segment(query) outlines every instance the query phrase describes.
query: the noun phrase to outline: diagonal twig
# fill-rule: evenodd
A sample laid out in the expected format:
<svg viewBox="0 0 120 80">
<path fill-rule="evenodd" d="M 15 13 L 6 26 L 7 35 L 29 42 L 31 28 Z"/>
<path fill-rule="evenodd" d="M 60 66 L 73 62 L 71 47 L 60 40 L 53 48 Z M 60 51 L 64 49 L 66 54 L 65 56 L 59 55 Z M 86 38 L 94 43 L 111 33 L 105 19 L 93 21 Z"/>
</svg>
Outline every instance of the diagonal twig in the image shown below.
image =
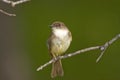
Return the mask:
<svg viewBox="0 0 120 80">
<path fill-rule="evenodd" d="M 0 12 L 6 15 L 11 16 L 16 16 L 16 14 L 12 14 L 5 11 L 1 9 L 0 8 Z"/>
<path fill-rule="evenodd" d="M 20 0 L 16 1 L 8 0 L 2 0 L 3 2 L 9 4 L 13 7 L 14 7 L 19 4 L 30 1 L 31 0 Z M 16 16 L 16 14 L 12 14 L 5 11 L 1 9 L 0 8 L 0 12 L 6 15 L 11 16 Z"/>
<path fill-rule="evenodd" d="M 39 71 L 46 67 L 52 63 L 58 60 L 59 59 L 63 59 L 71 57 L 75 55 L 79 54 L 90 51 L 100 49 L 101 50 L 101 54 L 100 55 L 97 59 L 96 62 L 98 62 L 100 60 L 107 48 L 117 40 L 120 38 L 120 34 L 119 34 L 114 37 L 109 41 L 104 44 L 105 45 L 100 46 L 96 46 L 83 49 L 77 51 L 72 53 L 66 54 L 62 56 L 60 56 L 56 58 L 54 58 L 47 62 L 43 65 L 42 65 L 36 69 L 38 70 L 36 71 Z"/>
<path fill-rule="evenodd" d="M 101 58 L 106 50 L 109 46 L 110 45 L 114 42 L 120 38 L 120 34 L 117 35 L 109 41 L 107 42 L 102 46 L 101 47 L 101 51 L 102 51 L 100 55 L 97 59 L 96 62 L 98 62 Z"/>
<path fill-rule="evenodd" d="M 20 0 L 16 1 L 6 0 L 1 0 L 6 3 L 11 4 L 12 7 L 14 7 L 19 4 L 30 1 L 31 0 Z"/>
</svg>

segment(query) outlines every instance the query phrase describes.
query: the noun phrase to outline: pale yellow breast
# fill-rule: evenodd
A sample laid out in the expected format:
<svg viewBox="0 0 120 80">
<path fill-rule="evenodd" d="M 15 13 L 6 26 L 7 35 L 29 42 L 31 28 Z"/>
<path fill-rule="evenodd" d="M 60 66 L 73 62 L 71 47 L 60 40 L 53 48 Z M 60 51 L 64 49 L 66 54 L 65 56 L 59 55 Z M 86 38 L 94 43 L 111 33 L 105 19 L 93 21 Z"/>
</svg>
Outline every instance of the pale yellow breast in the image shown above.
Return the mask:
<svg viewBox="0 0 120 80">
<path fill-rule="evenodd" d="M 55 30 L 54 33 L 56 37 L 57 37 L 59 38 L 54 38 L 53 42 L 54 44 L 53 48 L 52 49 L 52 53 L 53 51 L 55 55 L 56 53 L 56 56 L 63 54 L 68 48 L 70 45 L 71 40 L 68 34 L 68 31 L 66 30 Z"/>
<path fill-rule="evenodd" d="M 60 30 L 62 29 L 56 29 L 58 30 L 54 30 L 54 34 L 58 37 L 62 39 L 68 35 L 68 30 L 62 30 L 64 29 Z"/>
</svg>

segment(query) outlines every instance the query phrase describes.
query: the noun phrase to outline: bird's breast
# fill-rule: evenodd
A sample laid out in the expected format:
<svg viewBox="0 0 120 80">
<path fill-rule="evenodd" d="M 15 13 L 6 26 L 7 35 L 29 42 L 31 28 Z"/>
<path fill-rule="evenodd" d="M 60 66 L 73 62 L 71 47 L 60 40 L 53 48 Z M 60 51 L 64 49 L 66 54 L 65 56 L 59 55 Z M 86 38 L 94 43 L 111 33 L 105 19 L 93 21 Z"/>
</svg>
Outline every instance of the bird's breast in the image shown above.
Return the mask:
<svg viewBox="0 0 120 80">
<path fill-rule="evenodd" d="M 55 35 L 57 37 L 61 39 L 63 39 L 68 36 L 68 30 L 63 30 L 60 29 L 56 30 L 53 32 Z"/>
<path fill-rule="evenodd" d="M 62 30 L 58 31 L 54 33 L 56 37 L 55 36 L 52 42 L 54 46 L 52 48 L 52 52 L 53 52 L 57 55 L 61 55 L 62 54 L 67 50 L 70 45 L 71 41 L 71 39 L 68 33 L 68 31 L 60 31 Z"/>
</svg>

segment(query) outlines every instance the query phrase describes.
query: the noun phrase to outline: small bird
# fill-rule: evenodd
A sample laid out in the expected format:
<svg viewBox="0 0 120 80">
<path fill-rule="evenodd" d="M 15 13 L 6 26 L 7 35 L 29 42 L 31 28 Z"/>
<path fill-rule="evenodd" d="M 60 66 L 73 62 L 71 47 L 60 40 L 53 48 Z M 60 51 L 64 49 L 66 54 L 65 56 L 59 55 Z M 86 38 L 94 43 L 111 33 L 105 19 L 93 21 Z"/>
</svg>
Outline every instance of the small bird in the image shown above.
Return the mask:
<svg viewBox="0 0 120 80">
<path fill-rule="evenodd" d="M 53 59 L 54 58 L 55 58 L 65 53 L 65 52 L 69 47 L 72 40 L 72 37 L 71 33 L 64 23 L 59 21 L 56 21 L 51 24 L 53 25 L 50 25 L 50 26 L 52 30 L 52 32 L 47 42 L 49 52 Z M 60 59 L 52 63 L 52 67 L 51 76 L 53 78 L 57 76 L 63 76 L 64 74 L 64 72 L 62 66 L 61 60 Z"/>
</svg>

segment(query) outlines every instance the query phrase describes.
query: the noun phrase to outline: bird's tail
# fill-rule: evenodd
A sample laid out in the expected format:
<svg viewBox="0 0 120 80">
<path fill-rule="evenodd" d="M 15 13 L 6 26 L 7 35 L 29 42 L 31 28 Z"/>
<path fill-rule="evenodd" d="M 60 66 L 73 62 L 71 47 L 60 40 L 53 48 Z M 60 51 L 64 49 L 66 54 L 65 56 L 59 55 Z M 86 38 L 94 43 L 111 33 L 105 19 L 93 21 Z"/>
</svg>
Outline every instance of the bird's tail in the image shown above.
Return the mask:
<svg viewBox="0 0 120 80">
<path fill-rule="evenodd" d="M 58 60 L 53 63 L 52 64 L 52 68 L 51 77 L 53 78 L 57 76 L 63 76 L 64 74 L 64 72 L 62 66 L 61 60 Z"/>
</svg>

